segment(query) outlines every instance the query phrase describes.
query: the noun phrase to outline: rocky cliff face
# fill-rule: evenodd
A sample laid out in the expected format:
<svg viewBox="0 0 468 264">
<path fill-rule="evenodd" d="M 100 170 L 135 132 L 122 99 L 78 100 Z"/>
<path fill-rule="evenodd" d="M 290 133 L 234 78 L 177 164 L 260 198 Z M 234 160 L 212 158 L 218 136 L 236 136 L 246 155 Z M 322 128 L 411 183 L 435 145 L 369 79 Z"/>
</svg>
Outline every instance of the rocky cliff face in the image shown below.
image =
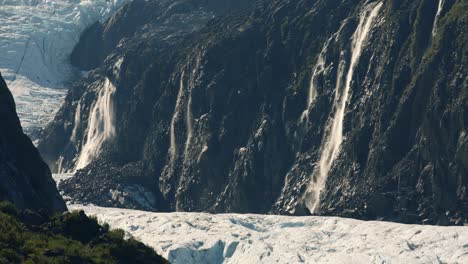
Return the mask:
<svg viewBox="0 0 468 264">
<path fill-rule="evenodd" d="M 302 214 L 313 213 L 416 223 L 461 224 L 468 219 L 468 144 L 466 120 L 468 80 L 466 74 L 467 3 L 455 0 L 437 1 L 342 1 L 277 1 L 258 1 L 254 6 L 209 20 L 190 20 L 195 9 L 178 9 L 178 14 L 185 19 L 174 24 L 182 28 L 171 32 L 154 18 L 137 23 L 139 31 L 129 38 L 113 33 L 119 44 L 108 50 L 104 62 L 78 64 L 90 68 L 100 65 L 71 91 L 55 120 L 44 133 L 40 148 L 55 169 L 68 170 L 80 169 L 76 177 L 63 185 L 64 190 L 77 198 L 102 204 L 158 210 Z M 108 32 L 122 32 L 117 25 L 131 25 L 132 16 L 116 15 L 100 27 Z M 81 38 L 88 42 L 101 41 L 105 33 L 87 33 Z M 87 53 L 77 47 L 76 52 L 86 59 Z M 175 39 L 167 41 L 175 33 L 179 33 Z"/>
<path fill-rule="evenodd" d="M 14 203 L 18 208 L 29 209 L 42 209 L 49 212 L 61 212 L 66 210 L 66 206 L 57 190 L 48 167 L 41 157 L 29 138 L 23 133 L 18 116 L 17 117 L 15 102 L 4 80 L 0 73 L 0 177 L 0 200 L 8 200 Z"/>
<path fill-rule="evenodd" d="M 239 8 L 248 6 L 253 0 L 226 0 L 222 1 L 204 0 L 155 0 L 149 1 L 135 0 L 122 7 L 113 17 L 104 23 L 98 22 L 86 30 L 82 35 L 78 44 L 75 48 L 71 56 L 71 60 L 74 65 L 84 70 L 90 70 L 99 66 L 111 53 L 115 52 L 117 47 L 125 47 L 137 43 L 141 43 L 143 39 L 151 39 L 151 45 L 145 44 L 152 49 L 159 50 L 172 44 L 191 32 L 195 31 L 210 19 L 216 16 Z"/>
</svg>

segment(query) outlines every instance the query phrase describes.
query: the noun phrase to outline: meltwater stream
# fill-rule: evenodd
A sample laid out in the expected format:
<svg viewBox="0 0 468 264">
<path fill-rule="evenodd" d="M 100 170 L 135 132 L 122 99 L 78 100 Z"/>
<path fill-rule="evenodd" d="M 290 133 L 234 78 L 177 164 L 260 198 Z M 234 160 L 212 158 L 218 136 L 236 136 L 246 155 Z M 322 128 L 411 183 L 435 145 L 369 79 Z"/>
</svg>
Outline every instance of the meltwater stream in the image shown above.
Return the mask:
<svg viewBox="0 0 468 264">
<path fill-rule="evenodd" d="M 325 186 L 328 174 L 334 161 L 337 157 L 339 153 L 340 147 L 343 141 L 343 125 L 346 107 L 348 100 L 350 87 L 355 69 L 359 61 L 363 48 L 366 43 L 367 37 L 383 3 L 371 4 L 366 6 L 360 17 L 359 23 L 352 37 L 351 50 L 351 57 L 343 88 L 341 81 L 344 69 L 345 69 L 343 60 L 338 68 L 336 87 L 335 108 L 335 113 L 333 118 L 327 129 L 329 131 L 324 141 L 320 158 L 316 169 L 314 172 L 314 177 L 308 187 L 306 198 L 306 205 L 311 212 L 316 212 L 318 208 L 321 192 Z M 342 94 L 338 93 L 342 88 Z"/>
<path fill-rule="evenodd" d="M 439 20 L 442 10 L 444 4 L 444 0 L 438 0 L 438 8 L 434 19 L 433 26 L 432 35 L 433 37 L 437 34 L 438 30 L 438 24 Z"/>
<path fill-rule="evenodd" d="M 171 163 L 172 165 L 177 155 L 177 146 L 175 134 L 176 124 L 177 121 L 181 112 L 181 106 L 184 94 L 184 83 L 185 71 L 182 71 L 179 80 L 179 89 L 177 97 L 173 115 L 170 126 L 170 144 L 169 151 Z"/>
<path fill-rule="evenodd" d="M 115 136 L 115 116 L 113 104 L 113 96 L 116 89 L 114 84 L 107 78 L 105 78 L 104 82 L 97 87 L 100 89 L 98 96 L 94 105 L 93 106 L 89 116 L 86 141 L 82 148 L 78 161 L 76 165 L 76 169 L 80 169 L 83 168 L 91 162 L 94 158 L 98 156 L 102 144 L 107 140 Z"/>
<path fill-rule="evenodd" d="M 57 169 L 58 173 L 73 173 L 87 166 L 93 160 L 98 157 L 104 145 L 116 136 L 116 129 L 114 99 L 114 95 L 116 91 L 116 86 L 113 80 L 118 76 L 122 65 L 124 61 L 123 57 L 114 61 L 113 69 L 113 73 L 112 77 L 105 76 L 91 84 L 89 92 L 94 93 L 95 99 L 89 110 L 88 114 L 84 113 L 83 108 L 85 97 L 81 98 L 77 103 L 74 119 L 74 126 L 69 141 L 74 143 L 78 148 L 77 157 L 73 160 L 74 166 L 68 166 L 63 164 L 64 157 L 60 157 L 57 163 Z M 82 125 L 87 125 L 84 130 Z M 82 135 L 78 131 L 84 131 Z"/>
</svg>

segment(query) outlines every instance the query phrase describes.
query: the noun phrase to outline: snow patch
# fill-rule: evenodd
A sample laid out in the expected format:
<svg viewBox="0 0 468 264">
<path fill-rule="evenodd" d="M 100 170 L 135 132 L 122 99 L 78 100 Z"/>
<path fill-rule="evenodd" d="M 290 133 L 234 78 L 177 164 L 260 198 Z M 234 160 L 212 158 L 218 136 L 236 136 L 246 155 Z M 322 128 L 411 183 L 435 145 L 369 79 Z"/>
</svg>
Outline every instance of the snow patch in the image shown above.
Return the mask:
<svg viewBox="0 0 468 264">
<path fill-rule="evenodd" d="M 65 173 L 61 174 L 52 174 L 52 176 L 55 182 L 58 184 L 62 181 L 72 178 L 74 175 L 75 174 L 68 173 Z"/>
</svg>

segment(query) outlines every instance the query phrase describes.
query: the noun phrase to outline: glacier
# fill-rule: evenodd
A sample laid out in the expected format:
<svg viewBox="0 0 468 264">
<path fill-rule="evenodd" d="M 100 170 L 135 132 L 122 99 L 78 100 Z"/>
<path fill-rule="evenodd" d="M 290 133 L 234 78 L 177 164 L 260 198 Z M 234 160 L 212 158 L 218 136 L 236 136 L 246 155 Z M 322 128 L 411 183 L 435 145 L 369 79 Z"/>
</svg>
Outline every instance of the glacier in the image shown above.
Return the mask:
<svg viewBox="0 0 468 264">
<path fill-rule="evenodd" d="M 60 107 L 68 89 L 73 81 L 80 77 L 80 72 L 71 66 L 69 57 L 81 34 L 85 29 L 97 21 L 106 18 L 128 0 L 0 0 L 0 50 L 0 69 L 16 100 L 18 113 L 24 129 L 26 133 L 34 138 L 36 132 L 48 123 Z"/>
<path fill-rule="evenodd" d="M 100 223 L 108 223 L 111 228 L 124 230 L 127 238 L 133 237 L 153 248 L 173 264 L 188 264 L 195 263 L 218 264 L 281 263 L 432 263 L 468 263 L 468 228 L 456 226 L 448 227 L 421 225 L 409 225 L 378 221 L 366 221 L 335 217 L 313 216 L 289 216 L 242 214 L 174 213 L 158 213 L 126 209 L 100 207 L 90 204 L 84 204 L 64 198 L 69 200 L 67 204 L 69 210 L 83 210 L 87 215 L 96 216 Z M 54 179 L 58 182 L 73 177 L 73 174 L 55 174 Z"/>
<path fill-rule="evenodd" d="M 450 227 L 411 225 L 373 221 L 365 221 L 334 217 L 309 216 L 305 217 L 288 216 L 241 214 L 173 213 L 156 213 L 126 209 L 106 208 L 90 205 L 68 204 L 69 210 L 84 210 L 86 214 L 96 216 L 101 223 L 108 223 L 110 227 L 124 230 L 127 237 L 133 237 L 152 247 L 174 264 L 205 263 L 209 264 L 234 263 L 409 263 L 468 263 L 468 227 Z"/>
</svg>

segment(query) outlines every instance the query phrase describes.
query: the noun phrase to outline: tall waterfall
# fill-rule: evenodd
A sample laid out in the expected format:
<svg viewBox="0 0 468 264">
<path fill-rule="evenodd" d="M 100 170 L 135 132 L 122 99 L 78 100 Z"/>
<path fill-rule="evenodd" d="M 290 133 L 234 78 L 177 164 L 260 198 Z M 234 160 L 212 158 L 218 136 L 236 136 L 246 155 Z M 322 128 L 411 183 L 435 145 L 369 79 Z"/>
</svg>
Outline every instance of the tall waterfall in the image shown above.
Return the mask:
<svg viewBox="0 0 468 264">
<path fill-rule="evenodd" d="M 191 109 L 192 105 L 192 95 L 191 91 L 188 91 L 188 99 L 186 109 L 186 121 L 187 133 L 187 137 L 185 147 L 185 153 L 187 153 L 188 148 L 190 145 L 192 140 L 193 130 L 193 118 Z"/>
<path fill-rule="evenodd" d="M 351 48 L 351 57 L 343 88 L 341 80 L 345 69 L 345 62 L 343 61 L 339 64 L 336 84 L 335 103 L 335 113 L 333 118 L 327 128 L 326 135 L 324 141 L 320 158 L 316 169 L 313 175 L 314 180 L 310 182 L 308 188 L 305 199 L 306 205 L 311 212 L 316 212 L 318 208 L 320 199 L 320 195 L 325 186 L 328 175 L 332 165 L 339 153 L 340 147 L 343 141 L 343 124 L 349 93 L 354 71 L 359 61 L 361 54 L 374 20 L 377 16 L 379 11 L 382 6 L 382 2 L 377 4 L 368 4 L 360 16 L 359 23 L 352 37 Z M 342 94 L 338 93 L 342 89 Z"/>
<path fill-rule="evenodd" d="M 89 164 L 93 159 L 97 157 L 101 149 L 103 143 L 115 136 L 116 132 L 115 125 L 115 117 L 113 101 L 113 96 L 116 90 L 116 88 L 112 82 L 106 77 L 100 86 L 97 98 L 90 112 L 88 121 L 87 134 L 86 140 L 83 144 L 82 149 L 75 167 L 76 170 L 83 168 Z"/>
<path fill-rule="evenodd" d="M 177 118 L 180 112 L 180 106 L 182 102 L 184 91 L 184 81 L 185 71 L 182 71 L 181 74 L 179 81 L 179 89 L 176 101 L 176 103 L 173 116 L 171 121 L 170 128 L 170 146 L 169 151 L 171 162 L 173 162 L 177 153 L 177 148 L 175 136 L 175 125 L 177 121 Z"/>
<path fill-rule="evenodd" d="M 193 118 L 191 110 L 192 100 L 192 95 L 190 90 L 185 91 L 184 78 L 185 80 L 185 70 L 182 70 L 179 81 L 179 89 L 177 97 L 173 116 L 171 121 L 170 128 L 170 145 L 169 152 L 171 163 L 173 163 L 177 155 L 177 145 L 175 131 L 175 126 L 179 118 L 183 111 L 182 106 L 185 100 L 185 116 L 186 136 L 186 140 L 184 150 L 185 154 L 191 142 L 193 130 Z M 187 88 L 190 88 L 192 84 L 191 76 Z"/>
<path fill-rule="evenodd" d="M 432 33 L 433 38 L 437 33 L 438 29 L 438 23 L 441 13 L 444 4 L 444 0 L 438 0 L 438 9 L 436 15 L 434 19 Z"/>
</svg>

